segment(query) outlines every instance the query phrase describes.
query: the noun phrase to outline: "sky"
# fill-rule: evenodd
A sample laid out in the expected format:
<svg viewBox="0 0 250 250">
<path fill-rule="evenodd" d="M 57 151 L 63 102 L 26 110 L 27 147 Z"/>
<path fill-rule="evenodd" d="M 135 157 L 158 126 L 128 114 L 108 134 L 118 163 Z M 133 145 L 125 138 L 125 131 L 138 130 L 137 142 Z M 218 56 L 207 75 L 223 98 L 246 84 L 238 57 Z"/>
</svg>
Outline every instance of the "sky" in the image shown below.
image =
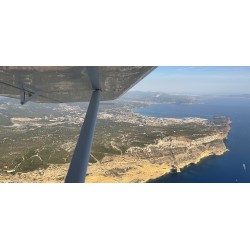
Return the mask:
<svg viewBox="0 0 250 250">
<path fill-rule="evenodd" d="M 250 67 L 248 66 L 212 66 L 159 66 L 139 83 L 132 88 L 131 91 L 157 91 L 175 94 L 239 94 L 250 93 Z"/>
</svg>

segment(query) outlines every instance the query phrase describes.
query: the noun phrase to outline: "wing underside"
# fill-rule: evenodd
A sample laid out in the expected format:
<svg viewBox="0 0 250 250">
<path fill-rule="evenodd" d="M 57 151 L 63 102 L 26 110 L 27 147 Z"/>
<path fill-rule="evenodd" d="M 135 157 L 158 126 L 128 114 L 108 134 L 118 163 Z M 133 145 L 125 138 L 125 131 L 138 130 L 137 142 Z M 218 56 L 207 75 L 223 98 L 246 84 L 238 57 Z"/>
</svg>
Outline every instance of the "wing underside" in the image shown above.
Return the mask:
<svg viewBox="0 0 250 250">
<path fill-rule="evenodd" d="M 23 92 L 27 97 L 33 97 L 30 101 L 39 102 L 51 103 L 62 102 L 76 102 L 89 101 L 94 88 L 88 73 L 87 67 L 83 66 L 21 66 L 17 67 L 10 66 L 6 67 L 0 67 L 0 95 L 16 98 L 20 98 Z M 96 69 L 94 77 L 98 79 L 102 93 L 102 101 L 108 100 L 112 100 L 117 98 L 137 83 L 155 68 L 151 66 L 146 67 L 144 66 L 102 66 L 100 67 L 95 67 Z"/>
</svg>

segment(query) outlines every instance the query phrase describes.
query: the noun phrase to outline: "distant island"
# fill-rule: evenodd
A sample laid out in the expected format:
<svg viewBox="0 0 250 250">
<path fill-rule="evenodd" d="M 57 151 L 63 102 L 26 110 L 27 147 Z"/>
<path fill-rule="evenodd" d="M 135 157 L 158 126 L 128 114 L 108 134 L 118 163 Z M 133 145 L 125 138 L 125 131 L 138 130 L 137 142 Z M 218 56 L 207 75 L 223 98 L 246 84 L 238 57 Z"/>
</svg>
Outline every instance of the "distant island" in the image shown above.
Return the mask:
<svg viewBox="0 0 250 250">
<path fill-rule="evenodd" d="M 213 155 L 223 155 L 227 150 L 224 141 L 228 136 L 231 121 L 227 117 L 219 116 L 212 120 L 198 118 L 187 118 L 183 119 L 146 117 L 133 112 L 133 108 L 154 103 L 169 103 L 188 104 L 199 103 L 198 99 L 194 97 L 171 95 L 160 93 L 129 92 L 123 98 L 113 102 L 101 103 L 86 181 L 91 182 L 146 182 L 174 171 L 179 172 L 183 168 L 192 163 L 198 163 L 201 159 Z M 87 104 L 43 104 L 33 104 L 29 106 L 21 106 L 11 99 L 0 99 L 0 107 L 3 118 L 0 123 L 0 134 L 1 138 L 0 145 L 1 158 L 0 171 L 0 182 L 63 182 L 66 174 L 83 119 L 82 110 L 86 110 Z"/>
</svg>

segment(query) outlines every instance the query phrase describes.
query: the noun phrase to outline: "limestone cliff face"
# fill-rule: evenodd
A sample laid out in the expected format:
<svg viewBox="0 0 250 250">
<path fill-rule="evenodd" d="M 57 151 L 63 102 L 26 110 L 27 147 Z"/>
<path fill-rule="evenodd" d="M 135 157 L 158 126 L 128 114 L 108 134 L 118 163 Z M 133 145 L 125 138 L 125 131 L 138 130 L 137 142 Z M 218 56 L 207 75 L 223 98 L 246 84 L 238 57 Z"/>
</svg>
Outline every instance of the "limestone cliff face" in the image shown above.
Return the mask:
<svg viewBox="0 0 250 250">
<path fill-rule="evenodd" d="M 117 155 L 106 155 L 103 160 L 89 165 L 86 181 L 89 182 L 146 182 L 149 180 L 155 179 L 168 173 L 173 170 L 178 171 L 192 163 L 197 163 L 204 158 L 213 155 L 220 155 L 228 151 L 224 142 L 228 135 L 230 128 L 230 120 L 219 129 L 218 129 L 214 123 L 213 128 L 214 128 L 210 134 L 204 133 L 200 130 L 198 134 L 190 136 L 168 136 L 157 140 L 153 143 L 147 145 L 143 147 L 132 147 L 128 148 L 125 154 Z M 68 168 L 68 164 L 55 164 L 42 171 L 38 170 L 27 173 L 21 173 L 10 176 L 6 176 L 0 177 L 0 181 L 10 182 L 63 182 Z"/>
<path fill-rule="evenodd" d="M 227 133 L 221 133 L 208 136 L 204 137 L 193 140 L 183 137 L 166 137 L 160 140 L 155 144 L 151 144 L 146 146 L 142 148 L 138 147 L 132 147 L 127 150 L 127 154 L 132 157 L 140 159 L 147 159 L 153 164 L 161 164 L 165 163 L 171 166 L 182 167 L 191 163 L 196 163 L 205 156 L 214 155 L 220 155 L 227 151 L 227 149 L 224 143 L 224 139 L 227 137 Z"/>
<path fill-rule="evenodd" d="M 192 139 L 183 136 L 177 137 L 170 136 L 160 139 L 154 144 L 150 144 L 144 147 L 130 147 L 123 156 L 109 157 L 106 162 L 99 165 L 95 164 L 90 167 L 87 181 L 92 182 L 145 182 L 151 179 L 155 179 L 172 171 L 173 169 L 179 172 L 181 168 L 185 167 L 192 163 L 197 163 L 204 158 L 213 155 L 221 155 L 227 151 L 228 151 L 224 142 L 227 137 L 230 127 L 228 122 L 223 131 L 218 131 L 206 136 L 202 136 Z"/>
</svg>

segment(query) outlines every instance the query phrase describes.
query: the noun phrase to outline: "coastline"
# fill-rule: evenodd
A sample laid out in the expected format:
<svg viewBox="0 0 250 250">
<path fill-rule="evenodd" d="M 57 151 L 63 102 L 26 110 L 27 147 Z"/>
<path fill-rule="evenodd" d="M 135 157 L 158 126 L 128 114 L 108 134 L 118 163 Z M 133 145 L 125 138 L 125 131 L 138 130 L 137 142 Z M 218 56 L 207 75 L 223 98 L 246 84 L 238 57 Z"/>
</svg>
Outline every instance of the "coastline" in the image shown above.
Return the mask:
<svg viewBox="0 0 250 250">
<path fill-rule="evenodd" d="M 172 172 L 172 166 L 165 163 L 160 164 L 152 163 L 147 159 L 138 160 L 137 158 L 124 155 L 120 156 L 109 157 L 106 161 L 107 162 L 91 164 L 86 178 L 86 183 L 144 183 L 149 181 L 153 182 L 153 180 Z M 31 172 L 0 176 L 0 182 L 22 182 L 29 183 L 27 182 L 48 183 L 62 183 L 67 172 L 68 164 L 58 164 L 49 166 L 46 170 L 36 170 Z M 221 156 L 229 150 L 225 146 L 224 148 L 216 151 L 204 151 L 199 157 L 191 159 L 188 161 L 182 162 L 176 166 L 177 172 L 180 172 L 184 168 L 188 167 L 191 164 L 199 164 L 203 160 L 211 156 Z"/>
<path fill-rule="evenodd" d="M 105 183 L 118 182 L 116 183 L 145 182 L 158 178 L 174 171 L 178 172 L 192 164 L 198 164 L 204 159 L 210 156 L 219 156 L 228 151 L 224 142 L 227 139 L 230 128 L 231 121 L 225 117 L 225 122 L 218 125 L 203 118 L 192 117 L 182 118 L 159 118 L 147 116 L 132 112 L 130 114 L 124 111 L 116 114 L 115 118 L 115 123 L 124 121 L 125 114 L 129 116 L 129 120 L 134 128 L 133 132 L 137 133 L 140 126 L 151 128 L 163 127 L 166 128 L 173 126 L 179 126 L 180 131 L 186 132 L 177 134 L 173 131 L 165 137 L 159 137 L 158 139 L 152 140 L 147 144 L 141 142 L 139 146 L 130 144 L 125 153 L 120 150 L 120 144 L 111 140 L 110 146 L 121 151 L 120 155 L 108 155 L 94 163 L 90 163 L 86 178 L 86 182 Z M 64 182 L 64 178 L 67 172 L 69 163 L 56 164 L 50 163 L 49 167 L 45 169 L 39 169 L 27 172 L 19 172 L 0 175 L 0 182 Z M 104 112 L 100 114 L 100 119 L 108 120 L 114 118 L 114 115 L 108 115 Z M 195 133 L 188 133 L 189 128 L 191 132 L 194 126 L 199 126 L 199 130 L 195 130 Z M 141 134 L 148 130 L 142 130 Z M 144 136 L 140 138 L 143 141 Z M 125 140 L 126 143 L 130 142 Z"/>
<path fill-rule="evenodd" d="M 88 169 L 90 170 L 86 178 L 86 182 L 95 183 L 104 183 L 115 182 L 119 183 L 142 182 L 146 182 L 151 181 L 165 175 L 169 174 L 172 170 L 172 166 L 165 163 L 159 164 L 154 164 L 147 160 L 141 160 L 140 166 L 129 170 L 125 173 L 119 176 L 106 176 L 102 174 L 104 168 L 106 170 L 122 168 L 126 167 L 130 164 L 138 164 L 138 159 L 123 159 L 125 167 L 121 165 L 119 157 L 116 159 L 112 159 L 120 165 L 113 164 L 113 168 L 108 165 L 103 164 L 101 165 L 92 166 Z M 182 168 L 187 168 L 191 164 L 195 164 L 195 165 L 199 164 L 202 160 L 206 160 L 206 158 L 213 156 L 219 156 L 229 151 L 226 147 L 222 150 L 218 150 L 217 152 L 211 151 L 205 151 L 198 157 L 189 161 L 183 162 L 176 166 L 177 172 L 181 172 Z"/>
</svg>

